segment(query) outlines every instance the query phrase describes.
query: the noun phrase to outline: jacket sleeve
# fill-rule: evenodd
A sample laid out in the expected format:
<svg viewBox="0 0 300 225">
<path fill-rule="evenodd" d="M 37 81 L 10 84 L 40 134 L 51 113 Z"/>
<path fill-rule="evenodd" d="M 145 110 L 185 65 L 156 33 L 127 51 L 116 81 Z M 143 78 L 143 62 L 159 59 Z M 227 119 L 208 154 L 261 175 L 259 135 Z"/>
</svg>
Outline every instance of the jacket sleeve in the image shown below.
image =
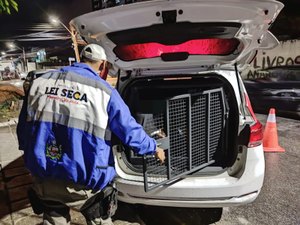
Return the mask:
<svg viewBox="0 0 300 225">
<path fill-rule="evenodd" d="M 141 125 L 137 123 L 135 119 L 131 115 L 129 109 L 120 96 L 118 92 L 114 89 L 112 92 L 110 100 L 108 104 L 108 110 L 107 108 L 109 119 L 109 125 L 110 129 L 114 134 L 118 136 L 123 143 L 131 147 L 139 154 L 154 154 L 156 150 L 156 141 L 152 138 L 148 136 Z"/>
</svg>

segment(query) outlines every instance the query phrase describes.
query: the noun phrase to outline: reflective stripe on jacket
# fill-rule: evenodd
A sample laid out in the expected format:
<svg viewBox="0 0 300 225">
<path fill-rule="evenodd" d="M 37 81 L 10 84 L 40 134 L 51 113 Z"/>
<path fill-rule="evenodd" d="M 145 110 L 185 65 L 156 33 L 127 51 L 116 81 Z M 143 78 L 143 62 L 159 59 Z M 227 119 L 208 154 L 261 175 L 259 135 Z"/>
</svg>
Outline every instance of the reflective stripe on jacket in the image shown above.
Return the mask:
<svg viewBox="0 0 300 225">
<path fill-rule="evenodd" d="M 105 134 L 111 130 L 125 144 L 132 147 L 139 154 L 154 154 L 156 147 L 156 142 L 146 134 L 141 125 L 139 125 L 131 115 L 128 108 L 116 90 L 103 80 L 88 66 L 82 63 L 75 63 L 74 65 L 65 67 L 58 71 L 49 71 L 33 81 L 27 97 L 24 102 L 19 118 L 19 123 L 17 127 L 17 132 L 19 143 L 19 148 L 24 151 L 25 164 L 32 174 L 42 179 L 49 177 L 65 180 L 69 180 L 95 190 L 102 189 L 115 177 L 114 161 L 110 141 L 105 139 Z"/>
</svg>

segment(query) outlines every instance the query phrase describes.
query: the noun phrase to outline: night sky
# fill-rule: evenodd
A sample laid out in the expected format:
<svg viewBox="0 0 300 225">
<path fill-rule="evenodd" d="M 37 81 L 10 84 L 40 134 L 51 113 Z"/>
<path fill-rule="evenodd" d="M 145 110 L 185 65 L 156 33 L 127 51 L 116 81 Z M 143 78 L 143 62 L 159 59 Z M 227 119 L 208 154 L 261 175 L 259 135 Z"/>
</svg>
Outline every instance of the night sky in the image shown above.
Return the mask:
<svg viewBox="0 0 300 225">
<path fill-rule="evenodd" d="M 49 15 L 56 15 L 66 26 L 72 18 L 92 11 L 91 0 L 16 0 L 19 5 L 19 12 L 17 13 L 13 11 L 11 15 L 0 15 L 0 27 L 1 31 L 0 36 L 0 50 L 8 50 L 4 43 L 5 43 L 9 40 L 18 40 L 23 42 L 16 42 L 17 44 L 28 48 L 31 47 L 46 47 L 55 46 L 59 48 L 65 47 L 66 48 L 70 46 L 70 39 L 64 40 L 68 35 L 67 31 L 62 26 L 54 26 L 48 22 Z M 281 0 L 285 5 L 285 7 L 273 25 L 271 30 L 279 40 L 300 38 L 300 0 Z M 37 41 L 41 39 L 48 39 L 53 41 Z M 53 40 L 54 38 L 61 39 L 61 40 Z M 28 39 L 34 40 L 36 41 L 27 41 Z"/>
<path fill-rule="evenodd" d="M 48 15 L 55 15 L 60 18 L 60 20 L 66 24 L 73 18 L 77 16 L 92 11 L 91 0 L 16 0 L 19 4 L 19 12 L 12 11 L 12 15 L 6 15 L 4 14 L 0 15 L 0 26 L 3 27 L 9 28 L 9 25 L 19 28 L 23 25 L 29 26 L 33 26 L 37 24 L 45 23 L 48 24 Z M 1 32 L 0 38 L 2 38 L 3 32 Z"/>
<path fill-rule="evenodd" d="M 19 5 L 19 13 L 12 11 L 12 15 L 6 15 L 4 14 L 0 15 L 0 27 L 1 31 L 0 36 L 0 50 L 8 51 L 7 50 L 6 44 L 8 40 L 17 40 L 15 43 L 19 46 L 25 47 L 29 50 L 30 47 L 51 47 L 61 49 L 62 47 L 67 48 L 71 45 L 68 32 L 60 25 L 56 26 L 49 22 L 49 16 L 54 15 L 61 20 L 64 24 L 68 26 L 69 21 L 73 18 L 88 12 L 92 11 L 91 0 L 20 0 L 16 0 Z M 48 41 L 39 41 L 42 39 L 46 39 Z M 52 40 L 57 39 L 59 40 Z"/>
</svg>

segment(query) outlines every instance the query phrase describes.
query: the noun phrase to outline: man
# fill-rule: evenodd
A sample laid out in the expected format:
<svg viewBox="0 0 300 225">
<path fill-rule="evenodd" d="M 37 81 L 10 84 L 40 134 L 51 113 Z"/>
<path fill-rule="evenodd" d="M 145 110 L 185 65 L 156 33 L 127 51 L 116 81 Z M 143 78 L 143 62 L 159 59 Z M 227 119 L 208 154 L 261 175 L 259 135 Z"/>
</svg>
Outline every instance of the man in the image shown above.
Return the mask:
<svg viewBox="0 0 300 225">
<path fill-rule="evenodd" d="M 71 66 L 64 67 L 57 71 L 48 72 L 31 81 L 30 88 L 26 91 L 26 97 L 19 118 L 19 123 L 17 129 L 19 148 L 24 151 L 25 164 L 32 174 L 34 179 L 33 189 L 29 191 L 32 207 L 36 213 L 43 213 L 44 224 L 70 224 L 69 207 L 80 210 L 86 218 L 88 224 L 112 224 L 110 217 L 113 213 L 111 208 L 115 200 L 113 188 L 111 184 L 115 176 L 115 172 L 113 155 L 107 134 L 111 131 L 125 144 L 132 147 L 139 154 L 154 154 L 163 164 L 165 157 L 163 149 L 156 147 L 156 141 L 149 137 L 131 115 L 129 110 L 116 90 L 111 87 L 107 82 L 100 78 L 97 72 L 99 68 L 105 68 L 106 56 L 103 48 L 95 44 L 89 44 L 81 51 L 81 59 L 83 63 L 76 63 Z"/>
</svg>

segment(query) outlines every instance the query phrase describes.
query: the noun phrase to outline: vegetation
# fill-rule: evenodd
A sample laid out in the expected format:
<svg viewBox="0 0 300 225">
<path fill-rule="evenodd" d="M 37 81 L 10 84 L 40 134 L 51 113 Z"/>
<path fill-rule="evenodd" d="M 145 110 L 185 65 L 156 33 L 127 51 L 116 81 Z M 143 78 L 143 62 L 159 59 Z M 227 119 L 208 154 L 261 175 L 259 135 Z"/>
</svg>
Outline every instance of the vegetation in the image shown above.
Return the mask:
<svg viewBox="0 0 300 225">
<path fill-rule="evenodd" d="M 18 117 L 20 109 L 20 97 L 14 97 L 10 99 L 9 99 L 4 102 L 0 103 L 0 122 L 5 122 L 10 120 L 10 119 Z"/>
<path fill-rule="evenodd" d="M 0 0 L 0 14 L 11 14 L 11 10 L 16 10 L 14 11 L 18 12 L 18 3 L 14 0 Z"/>
<path fill-rule="evenodd" d="M 19 101 L 23 98 L 24 94 L 22 87 L 16 87 L 12 85 L 2 84 L 0 84 L 0 122 L 3 122 L 8 121 L 13 118 L 18 117 L 19 112 L 21 107 L 21 101 Z"/>
</svg>

